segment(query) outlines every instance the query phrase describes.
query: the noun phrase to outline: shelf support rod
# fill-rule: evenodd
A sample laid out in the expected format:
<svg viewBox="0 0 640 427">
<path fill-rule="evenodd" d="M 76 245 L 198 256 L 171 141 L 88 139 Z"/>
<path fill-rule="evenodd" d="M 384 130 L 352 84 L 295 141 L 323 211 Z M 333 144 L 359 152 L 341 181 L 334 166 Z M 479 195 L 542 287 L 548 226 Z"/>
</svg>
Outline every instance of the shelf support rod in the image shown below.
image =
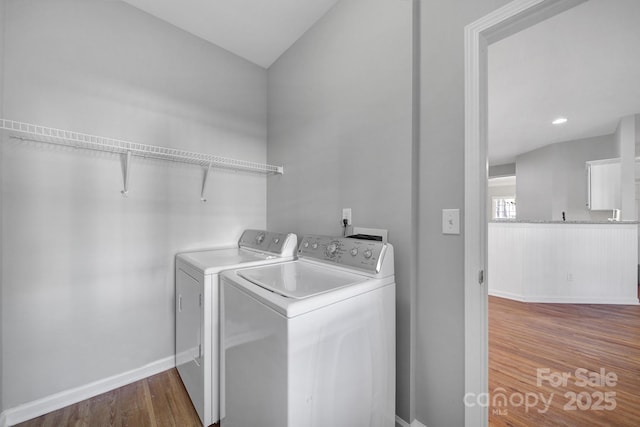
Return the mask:
<svg viewBox="0 0 640 427">
<path fill-rule="evenodd" d="M 126 153 L 126 157 L 124 158 L 124 162 L 122 166 L 123 168 L 123 183 L 124 187 L 122 191 L 121 192 L 124 198 L 128 196 L 129 178 L 130 165 L 131 155 L 131 151 L 127 151 Z"/>
<path fill-rule="evenodd" d="M 210 174 L 213 166 L 212 161 L 210 161 L 208 167 L 205 171 L 202 187 L 201 193 L 201 197 L 200 198 L 202 202 L 206 202 L 207 200 L 204 195 L 205 195 L 205 192 L 209 177 Z"/>
</svg>

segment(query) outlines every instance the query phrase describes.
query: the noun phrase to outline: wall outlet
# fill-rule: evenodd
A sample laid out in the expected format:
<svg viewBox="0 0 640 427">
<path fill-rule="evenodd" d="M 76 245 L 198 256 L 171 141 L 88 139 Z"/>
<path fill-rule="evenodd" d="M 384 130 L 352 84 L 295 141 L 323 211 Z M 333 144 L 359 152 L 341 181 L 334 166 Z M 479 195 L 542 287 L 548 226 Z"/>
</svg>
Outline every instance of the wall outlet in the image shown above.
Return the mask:
<svg viewBox="0 0 640 427">
<path fill-rule="evenodd" d="M 347 220 L 347 225 L 352 225 L 352 212 L 351 208 L 343 208 L 342 211 L 342 222 L 345 220 Z"/>
</svg>

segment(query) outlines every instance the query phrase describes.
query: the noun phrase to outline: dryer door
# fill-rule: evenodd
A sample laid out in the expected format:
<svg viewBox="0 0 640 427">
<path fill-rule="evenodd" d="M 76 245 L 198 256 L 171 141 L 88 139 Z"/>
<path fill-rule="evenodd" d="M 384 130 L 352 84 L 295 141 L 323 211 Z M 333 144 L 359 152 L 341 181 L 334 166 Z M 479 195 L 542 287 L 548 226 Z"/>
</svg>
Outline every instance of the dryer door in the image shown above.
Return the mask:
<svg viewBox="0 0 640 427">
<path fill-rule="evenodd" d="M 204 276 L 199 281 L 180 268 L 176 271 L 176 367 L 204 426 L 209 424 L 204 422 L 205 416 L 205 366 L 203 362 L 204 342 L 203 335 L 204 313 L 203 301 L 204 293 Z"/>
</svg>

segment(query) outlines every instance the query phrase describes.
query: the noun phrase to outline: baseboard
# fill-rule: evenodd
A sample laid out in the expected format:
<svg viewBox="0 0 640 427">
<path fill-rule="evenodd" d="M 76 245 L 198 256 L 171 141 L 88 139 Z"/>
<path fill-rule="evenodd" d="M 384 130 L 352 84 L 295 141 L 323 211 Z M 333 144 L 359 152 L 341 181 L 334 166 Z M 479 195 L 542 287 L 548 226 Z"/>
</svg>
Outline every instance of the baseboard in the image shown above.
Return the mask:
<svg viewBox="0 0 640 427">
<path fill-rule="evenodd" d="M 546 296 L 525 297 L 520 295 L 501 291 L 491 290 L 487 293 L 492 296 L 509 299 L 521 302 L 534 303 L 552 303 L 575 304 L 588 304 L 621 305 L 639 305 L 639 301 L 637 297 L 627 298 L 608 298 L 604 297 L 600 298 L 592 297 L 568 297 Z"/>
<path fill-rule="evenodd" d="M 175 357 L 171 356 L 138 368 L 75 388 L 61 392 L 3 411 L 0 415 L 0 427 L 5 427 L 14 425 L 40 416 L 115 389 L 175 367 Z"/>
<path fill-rule="evenodd" d="M 574 304 L 606 305 L 638 305 L 639 303 L 638 298 L 606 298 L 584 297 L 580 298 L 570 297 L 542 297 L 527 298 L 523 301 L 534 303 L 551 303 Z"/>
<path fill-rule="evenodd" d="M 494 296 L 502 298 L 509 299 L 521 302 L 527 302 L 518 294 L 497 290 L 488 289 L 488 295 L 490 296 Z"/>
<path fill-rule="evenodd" d="M 426 427 L 426 426 L 417 420 L 412 420 L 414 421 L 410 424 L 405 421 L 397 415 L 396 416 L 396 427 Z"/>
</svg>

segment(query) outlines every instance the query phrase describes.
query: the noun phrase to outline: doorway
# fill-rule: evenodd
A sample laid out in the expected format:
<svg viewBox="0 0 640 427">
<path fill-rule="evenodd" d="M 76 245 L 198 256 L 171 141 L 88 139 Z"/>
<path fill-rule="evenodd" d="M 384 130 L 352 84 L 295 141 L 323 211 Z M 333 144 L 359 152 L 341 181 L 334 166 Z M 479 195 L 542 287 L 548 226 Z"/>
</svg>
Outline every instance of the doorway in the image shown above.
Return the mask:
<svg viewBox="0 0 640 427">
<path fill-rule="evenodd" d="M 468 396 L 486 394 L 488 382 L 487 371 L 488 350 L 487 339 L 488 288 L 485 273 L 487 264 L 487 199 L 488 141 L 487 137 L 489 120 L 488 109 L 488 46 L 585 2 L 581 1 L 516 1 L 480 20 L 466 28 L 466 119 L 465 150 L 466 156 L 465 201 L 466 205 L 465 266 L 465 341 L 466 347 L 465 362 L 466 400 Z M 486 425 L 488 417 L 486 405 L 466 405 L 466 425 Z"/>
<path fill-rule="evenodd" d="M 485 274 L 487 263 L 487 228 L 486 207 L 488 170 L 487 157 L 487 133 L 488 115 L 487 92 L 487 47 L 491 44 L 582 3 L 586 0 L 517 0 L 466 27 L 465 32 L 465 219 L 465 399 L 465 427 L 482 427 L 488 425 L 488 406 L 480 404 L 468 404 L 468 398 L 486 395 L 488 390 L 488 295 Z"/>
</svg>

